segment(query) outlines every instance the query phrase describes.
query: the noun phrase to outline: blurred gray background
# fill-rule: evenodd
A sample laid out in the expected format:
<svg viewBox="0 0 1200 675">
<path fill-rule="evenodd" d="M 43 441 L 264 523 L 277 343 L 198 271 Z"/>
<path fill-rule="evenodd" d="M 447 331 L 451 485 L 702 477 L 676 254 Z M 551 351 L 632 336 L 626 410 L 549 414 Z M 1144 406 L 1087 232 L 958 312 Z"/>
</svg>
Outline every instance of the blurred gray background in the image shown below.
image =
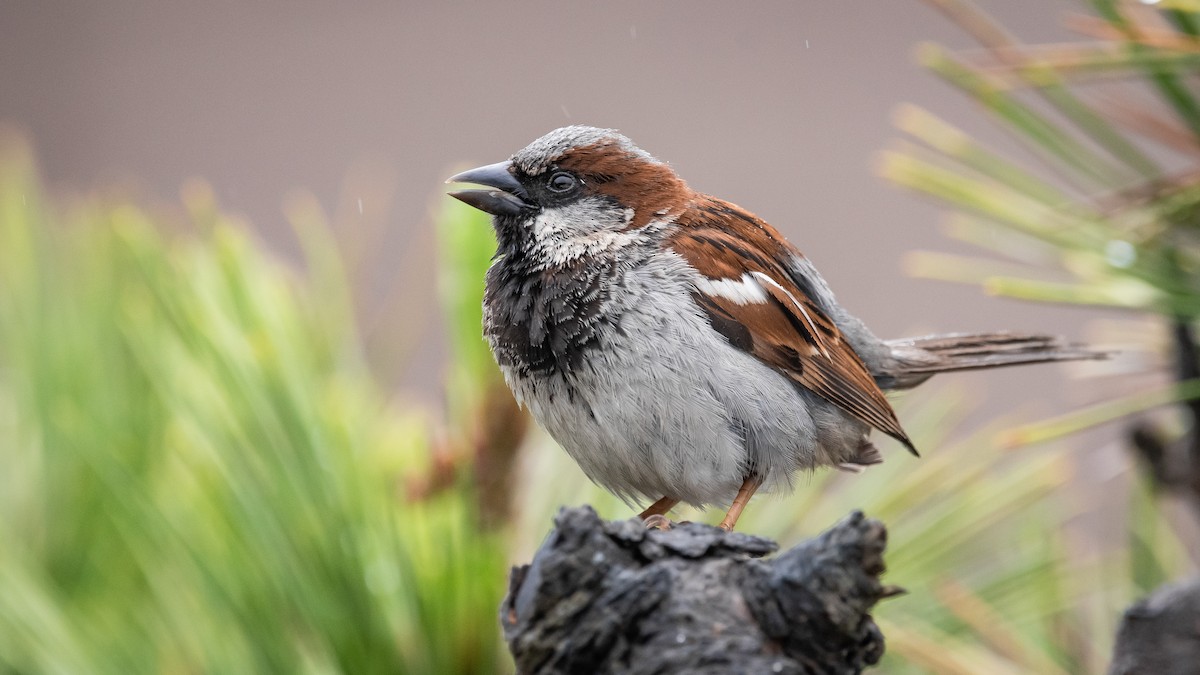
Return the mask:
<svg viewBox="0 0 1200 675">
<path fill-rule="evenodd" d="M 902 271 L 903 252 L 917 248 L 969 251 L 938 234 L 942 209 L 886 184 L 872 170 L 873 157 L 897 137 L 888 117 L 900 102 L 912 101 L 999 145 L 1005 137 L 960 95 L 913 64 L 912 51 L 921 40 L 968 48 L 972 42 L 929 7 L 915 0 L 794 0 L 783 2 L 356 2 L 9 2 L 0 3 L 0 117 L 30 132 L 51 185 L 75 188 L 131 182 L 150 197 L 172 201 L 185 180 L 199 175 L 211 183 L 223 207 L 246 215 L 262 238 L 293 260 L 299 248 L 280 208 L 289 192 L 303 187 L 336 215 L 337 236 L 352 253 L 361 312 L 372 355 L 384 377 L 436 401 L 442 366 L 434 278 L 432 219 L 447 176 L 457 167 L 501 160 L 547 130 L 573 122 L 618 128 L 678 170 L 694 187 L 740 203 L 777 226 L 816 262 L 843 302 L 885 338 L 912 332 L 1003 328 L 1042 329 L 1079 338 L 1091 313 L 987 298 L 976 289 L 907 278 Z M 958 376 L 963 385 L 987 384 L 992 407 L 1070 407 L 1060 369 L 1044 368 Z M 1080 4 L 1066 0 L 996 0 L 980 3 L 1028 42 L 1069 40 L 1058 22 Z"/>
</svg>

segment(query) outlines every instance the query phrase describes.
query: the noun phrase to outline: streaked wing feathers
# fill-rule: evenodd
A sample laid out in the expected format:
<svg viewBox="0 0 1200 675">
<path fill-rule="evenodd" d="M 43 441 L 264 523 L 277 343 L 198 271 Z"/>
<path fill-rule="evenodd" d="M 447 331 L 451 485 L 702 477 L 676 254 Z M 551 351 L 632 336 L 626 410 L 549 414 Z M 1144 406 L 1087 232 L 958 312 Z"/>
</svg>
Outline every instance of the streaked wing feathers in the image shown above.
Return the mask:
<svg viewBox="0 0 1200 675">
<path fill-rule="evenodd" d="M 786 256 L 801 255 L 766 223 L 733 205 L 709 197 L 686 210 L 677 221 L 681 226 L 668 244 L 709 280 L 698 287 L 694 297 L 706 312 L 714 329 L 726 336 L 735 347 L 747 351 L 800 384 L 873 427 L 893 437 L 915 452 L 887 400 L 862 361 L 842 336 L 836 325 L 803 291 L 781 262 Z"/>
</svg>

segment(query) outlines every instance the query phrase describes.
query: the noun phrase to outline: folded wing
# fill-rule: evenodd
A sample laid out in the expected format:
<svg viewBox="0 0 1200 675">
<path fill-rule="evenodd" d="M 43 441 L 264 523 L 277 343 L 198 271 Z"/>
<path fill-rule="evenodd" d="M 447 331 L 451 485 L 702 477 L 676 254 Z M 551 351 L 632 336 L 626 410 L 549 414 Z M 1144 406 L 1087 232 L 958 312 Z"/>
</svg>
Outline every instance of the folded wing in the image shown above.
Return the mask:
<svg viewBox="0 0 1200 675">
<path fill-rule="evenodd" d="M 696 268 L 702 276 L 693 295 L 715 329 L 727 337 L 733 346 L 748 352 L 807 389 L 833 403 L 860 420 L 900 441 L 916 454 L 889 403 L 865 365 L 827 315 L 803 290 L 811 284 L 793 278 L 781 261 L 800 254 L 765 222 L 733 205 L 713 198 L 707 198 L 678 219 L 681 228 L 673 235 L 669 246 Z"/>
</svg>

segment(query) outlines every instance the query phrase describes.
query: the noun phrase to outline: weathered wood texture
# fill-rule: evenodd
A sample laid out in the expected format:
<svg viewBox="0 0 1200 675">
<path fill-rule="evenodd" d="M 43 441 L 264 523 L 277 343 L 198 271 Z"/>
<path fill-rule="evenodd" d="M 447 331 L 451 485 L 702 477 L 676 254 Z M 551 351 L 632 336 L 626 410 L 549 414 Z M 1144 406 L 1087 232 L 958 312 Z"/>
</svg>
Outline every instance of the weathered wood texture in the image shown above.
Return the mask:
<svg viewBox="0 0 1200 675">
<path fill-rule="evenodd" d="M 669 531 L 647 530 L 637 520 L 604 522 L 588 507 L 561 510 L 554 528 L 530 565 L 514 568 L 500 619 L 520 673 L 857 673 L 880 659 L 885 643 L 869 612 L 878 600 L 897 591 L 880 584 L 887 533 L 883 525 L 855 512 L 821 535 L 772 558 L 761 558 L 778 547 L 770 540 L 693 523 L 682 524 Z"/>
</svg>

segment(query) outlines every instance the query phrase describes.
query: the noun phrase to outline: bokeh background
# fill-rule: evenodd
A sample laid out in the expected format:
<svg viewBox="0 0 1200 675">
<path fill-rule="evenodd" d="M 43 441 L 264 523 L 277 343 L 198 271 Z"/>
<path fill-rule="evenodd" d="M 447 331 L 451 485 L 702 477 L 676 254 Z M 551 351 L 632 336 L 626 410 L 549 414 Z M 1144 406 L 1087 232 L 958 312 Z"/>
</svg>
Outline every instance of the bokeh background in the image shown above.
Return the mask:
<svg viewBox="0 0 1200 675">
<path fill-rule="evenodd" d="M 815 261 L 842 301 L 883 337 L 957 330 L 1032 329 L 1121 350 L 1111 361 L 944 377 L 896 401 L 921 460 L 885 444 L 888 462 L 858 477 L 829 472 L 798 476 L 795 495 L 756 498 L 738 527 L 792 544 L 859 508 L 889 525 L 888 580 L 911 591 L 876 612 L 888 644 L 886 673 L 1104 673 L 1121 610 L 1139 596 L 1198 569 L 1197 498 L 1165 496 L 1179 486 L 1138 466 L 1128 450 L 1131 419 L 1166 446 L 1188 438 L 1190 419 L 1174 403 L 1200 394 L 1195 380 L 1173 386 L 1171 328 L 1193 327 L 1200 310 L 1200 250 L 1194 225 L 1200 194 L 1186 174 L 1200 159 L 1200 105 L 1188 106 L 1200 16 L 1156 13 L 1146 3 L 1062 0 L 981 0 L 994 25 L 955 0 L 897 2 L 331 3 L 46 2 L 0 4 L 0 673 L 333 672 L 476 673 L 512 670 L 495 616 L 511 564 L 529 560 L 561 504 L 591 503 L 605 518 L 628 518 L 635 510 L 599 490 L 515 409 L 480 338 L 480 285 L 494 245 L 485 217 L 444 196 L 443 178 L 463 168 L 498 161 L 555 126 L 579 123 L 619 128 L 700 189 L 744 205 L 778 227 Z M 1004 25 L 1069 77 L 1100 72 L 1079 87 L 1084 107 L 1108 104 L 1100 125 L 1065 96 L 1037 98 L 1057 81 L 1008 69 L 1027 52 L 985 51 L 935 4 L 985 26 Z M 953 78 L 953 52 L 1015 93 Z M 984 144 L 979 147 L 907 104 L 928 109 Z M 1163 50 L 1166 71 L 1146 71 L 1144 50 Z M 1174 118 L 1154 82 L 1176 84 Z M 953 219 L 934 196 L 978 217 Z M 681 510 L 676 517 L 712 521 L 720 515 Z"/>
<path fill-rule="evenodd" d="M 437 391 L 444 354 L 436 303 L 422 297 L 435 273 L 431 211 L 453 169 L 501 160 L 552 128 L 572 123 L 615 127 L 676 168 L 694 187 L 744 205 L 781 229 L 815 261 L 843 301 L 884 337 L 939 330 L 1039 329 L 1082 339 L 1086 313 L 999 300 L 981 301 L 976 289 L 913 279 L 902 270 L 903 255 L 912 248 L 952 248 L 939 233 L 940 207 L 903 193 L 876 176 L 873 159 L 896 135 L 890 115 L 904 101 L 918 101 L 990 140 L 1000 134 L 966 99 L 916 66 L 912 50 L 922 40 L 964 47 L 972 41 L 935 11 L 917 2 L 851 2 L 677 3 L 453 3 L 360 2 L 351 7 L 320 3 L 6 2 L 0 26 L 0 117 L 29 129 L 50 184 L 77 188 L 116 183 L 141 187 L 147 195 L 170 200 L 189 177 L 204 177 L 227 209 L 244 214 L 273 249 L 294 259 L 299 249 L 280 207 L 291 192 L 304 188 L 329 210 L 344 209 L 335 236 L 355 247 L 354 281 L 372 357 L 384 375 L 424 396 Z M 1058 18 L 1076 3 L 1067 0 L 1006 0 L 982 4 L 1031 43 L 1070 38 Z M 999 410 L 1036 401 L 1048 406 L 1069 393 L 1054 369 L 1031 369 L 982 377 L 973 390 L 1001 397 Z"/>
</svg>

